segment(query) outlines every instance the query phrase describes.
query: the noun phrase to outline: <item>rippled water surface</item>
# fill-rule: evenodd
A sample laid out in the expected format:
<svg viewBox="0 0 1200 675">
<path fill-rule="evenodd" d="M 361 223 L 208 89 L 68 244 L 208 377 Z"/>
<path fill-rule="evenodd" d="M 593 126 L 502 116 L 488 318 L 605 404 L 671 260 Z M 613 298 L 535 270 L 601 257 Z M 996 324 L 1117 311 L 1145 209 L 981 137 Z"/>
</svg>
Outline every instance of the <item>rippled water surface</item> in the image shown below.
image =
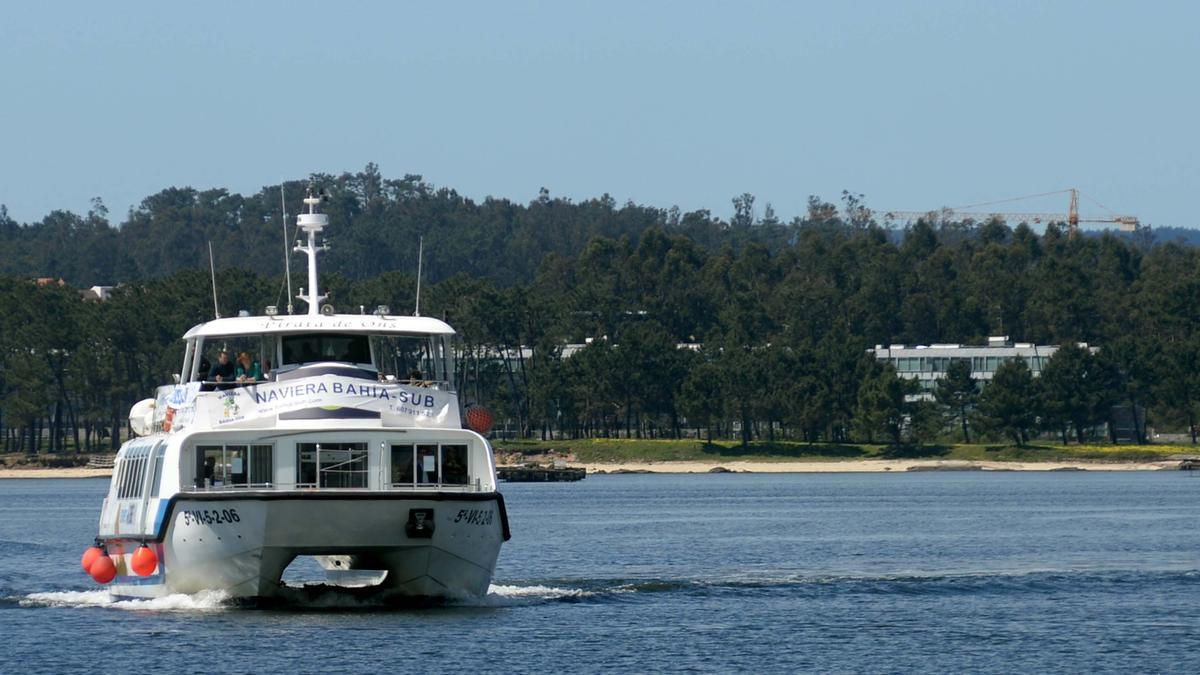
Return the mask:
<svg viewBox="0 0 1200 675">
<path fill-rule="evenodd" d="M 270 609 L 235 607 L 213 594 L 116 603 L 79 570 L 78 557 L 93 537 L 106 480 L 3 480 L 0 490 L 0 672 L 157 669 L 167 672 L 377 672 L 738 670 L 759 671 L 1196 671 L 1200 640 L 1200 480 L 1180 471 L 1146 473 L 967 473 L 776 475 L 595 476 L 577 484 L 505 485 L 514 538 L 505 546 L 490 595 L 478 603 L 419 609 L 388 607 L 347 594 L 298 595 L 289 605 Z"/>
</svg>

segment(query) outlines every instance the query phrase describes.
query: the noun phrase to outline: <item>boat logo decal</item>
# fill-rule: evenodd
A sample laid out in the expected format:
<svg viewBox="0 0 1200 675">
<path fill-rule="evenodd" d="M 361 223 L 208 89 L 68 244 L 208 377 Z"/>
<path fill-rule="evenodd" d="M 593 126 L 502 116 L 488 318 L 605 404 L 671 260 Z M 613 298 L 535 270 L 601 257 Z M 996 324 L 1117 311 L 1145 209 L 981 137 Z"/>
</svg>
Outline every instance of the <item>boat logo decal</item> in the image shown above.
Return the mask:
<svg viewBox="0 0 1200 675">
<path fill-rule="evenodd" d="M 164 402 L 171 408 L 177 409 L 187 407 L 193 405 L 195 400 L 196 396 L 200 391 L 202 382 L 193 382 L 186 384 L 175 385 Z"/>
<path fill-rule="evenodd" d="M 240 411 L 240 406 L 238 405 L 236 392 L 230 391 L 223 394 L 223 419 L 228 420 L 237 417 Z"/>
</svg>

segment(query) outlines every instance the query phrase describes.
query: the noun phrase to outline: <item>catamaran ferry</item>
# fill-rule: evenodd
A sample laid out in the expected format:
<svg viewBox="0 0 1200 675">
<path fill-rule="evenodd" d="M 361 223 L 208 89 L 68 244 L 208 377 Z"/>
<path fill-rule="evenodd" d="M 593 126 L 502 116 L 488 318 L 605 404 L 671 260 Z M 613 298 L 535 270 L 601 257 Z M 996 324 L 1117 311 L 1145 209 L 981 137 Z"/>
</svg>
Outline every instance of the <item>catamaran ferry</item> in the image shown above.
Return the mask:
<svg viewBox="0 0 1200 675">
<path fill-rule="evenodd" d="M 296 296 L 308 303 L 306 315 L 280 314 L 269 307 L 265 315 L 217 319 L 194 327 L 184 335 L 185 353 L 177 381 L 132 408 L 129 421 L 137 436 L 121 446 L 100 515 L 98 537 L 81 562 L 87 572 L 116 596 L 144 598 L 212 590 L 237 598 L 270 598 L 283 594 L 282 574 L 298 556 L 313 556 L 332 578 L 347 570 L 373 577 L 382 591 L 420 598 L 479 597 L 487 592 L 501 546 L 510 536 L 503 497 L 497 489 L 493 452 L 486 438 L 491 413 L 469 409 L 465 429 L 454 387 L 453 328 L 431 317 L 393 315 L 382 306 L 374 314 L 338 315 L 317 291 L 317 236 L 328 224 L 328 215 L 316 212 L 320 200 L 311 189 L 296 223 L 308 239 L 294 248 L 308 256 L 308 293 Z M 259 355 L 236 379 L 221 351 Z"/>
</svg>

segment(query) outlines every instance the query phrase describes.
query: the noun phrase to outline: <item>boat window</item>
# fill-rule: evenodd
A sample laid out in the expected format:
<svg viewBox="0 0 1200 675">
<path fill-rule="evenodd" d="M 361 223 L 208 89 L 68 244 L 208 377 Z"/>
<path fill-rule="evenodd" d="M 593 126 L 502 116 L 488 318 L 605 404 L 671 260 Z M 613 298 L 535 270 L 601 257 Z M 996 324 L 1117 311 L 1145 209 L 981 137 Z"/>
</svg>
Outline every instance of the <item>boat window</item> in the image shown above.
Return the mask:
<svg viewBox="0 0 1200 675">
<path fill-rule="evenodd" d="M 131 457 L 127 455 L 122 462 L 122 468 L 120 485 L 118 497 L 122 499 L 130 497 L 133 471 L 132 470 L 133 463 Z"/>
<path fill-rule="evenodd" d="M 391 469 L 392 485 L 396 487 L 406 487 L 438 485 L 469 485 L 468 446 L 464 444 L 417 444 L 396 444 L 391 446 Z"/>
<path fill-rule="evenodd" d="M 230 377 L 223 377 L 222 381 L 228 383 L 235 377 L 239 364 L 239 355 L 243 352 L 247 353 L 252 364 L 258 364 L 256 376 L 261 375 L 261 379 L 267 379 L 274 368 L 274 339 L 266 335 L 245 335 L 241 336 L 227 336 L 204 342 L 201 348 L 193 358 L 197 360 L 196 367 L 196 380 L 215 383 L 214 367 L 218 367 L 221 352 L 228 352 L 229 367 L 232 372 Z"/>
<path fill-rule="evenodd" d="M 273 482 L 273 445 L 253 445 L 250 449 L 250 467 L 249 480 L 251 484 L 269 484 Z"/>
<path fill-rule="evenodd" d="M 467 445 L 441 445 L 442 463 L 442 482 L 446 484 L 463 485 L 468 484 L 467 453 Z"/>
<path fill-rule="evenodd" d="M 158 497 L 160 494 L 162 474 L 163 460 L 166 448 L 160 445 L 155 451 L 153 457 L 152 472 L 152 485 L 150 495 L 152 497 Z"/>
<path fill-rule="evenodd" d="M 134 469 L 130 489 L 131 496 L 140 497 L 143 491 L 142 488 L 143 479 L 145 475 L 145 462 L 144 455 L 140 453 L 133 459 L 133 467 Z"/>
<path fill-rule="evenodd" d="M 247 481 L 247 465 L 246 461 L 247 447 L 243 445 L 229 445 L 225 447 L 225 455 L 224 459 L 227 472 L 227 480 L 229 484 L 234 485 L 245 484 Z"/>
<path fill-rule="evenodd" d="M 338 488 L 366 488 L 368 475 L 367 450 L 367 443 L 298 443 L 297 448 L 297 485 L 303 487 Z"/>
<path fill-rule="evenodd" d="M 378 335 L 372 337 L 377 370 L 385 376 L 390 376 L 403 383 L 423 385 L 448 382 L 450 378 L 451 367 L 446 357 L 445 336 Z"/>
<path fill-rule="evenodd" d="M 128 463 L 126 459 L 122 458 L 117 460 L 115 466 L 116 478 L 115 483 L 117 486 L 117 498 L 120 499 L 124 498 L 126 491 L 126 484 L 128 468 Z"/>
<path fill-rule="evenodd" d="M 117 499 L 141 498 L 145 491 L 146 476 L 150 446 L 131 447 L 117 463 L 116 473 Z"/>
<path fill-rule="evenodd" d="M 119 499 L 123 498 L 125 491 L 125 484 L 127 468 L 127 463 L 125 459 L 120 458 L 115 461 L 115 483 L 117 486 L 117 498 Z"/>
<path fill-rule="evenodd" d="M 134 459 L 132 453 L 125 460 L 125 492 L 124 497 L 133 497 L 133 486 L 137 484 L 138 464 L 138 460 Z"/>
<path fill-rule="evenodd" d="M 360 364 L 372 364 L 369 339 L 366 335 L 322 333 L 316 334 L 286 335 L 282 337 L 283 361 L 285 365 L 300 365 L 313 362 L 332 361 Z"/>
<path fill-rule="evenodd" d="M 225 445 L 201 445 L 196 447 L 197 469 L 197 487 L 243 487 L 270 485 L 273 481 L 273 445 L 267 445 L 223 444 Z"/>
<path fill-rule="evenodd" d="M 413 485 L 415 479 L 414 460 L 414 445 L 391 445 L 391 481 L 394 485 L 398 484 Z"/>
<path fill-rule="evenodd" d="M 224 446 L 218 445 L 216 446 L 197 446 L 197 456 L 200 464 L 198 476 L 203 479 L 202 487 L 219 487 L 224 485 L 226 480 L 225 467 L 223 459 Z"/>
<path fill-rule="evenodd" d="M 437 458 L 438 445 L 417 445 L 417 475 L 419 484 L 437 484 L 439 481 L 439 474 Z"/>
</svg>

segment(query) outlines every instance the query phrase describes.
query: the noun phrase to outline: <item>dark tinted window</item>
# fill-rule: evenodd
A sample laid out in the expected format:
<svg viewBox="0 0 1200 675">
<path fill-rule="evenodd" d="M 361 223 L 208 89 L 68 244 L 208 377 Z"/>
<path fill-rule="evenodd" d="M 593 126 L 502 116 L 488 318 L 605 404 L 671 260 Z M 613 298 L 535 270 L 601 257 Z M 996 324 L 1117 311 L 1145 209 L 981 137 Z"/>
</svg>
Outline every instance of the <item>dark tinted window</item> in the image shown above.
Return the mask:
<svg viewBox="0 0 1200 675">
<path fill-rule="evenodd" d="M 442 483 L 447 484 L 468 484 L 469 480 L 467 445 L 441 445 L 442 459 Z"/>
<path fill-rule="evenodd" d="M 334 361 L 352 363 L 371 363 L 369 341 L 368 336 L 362 335 L 328 334 L 305 334 L 282 336 L 283 360 L 285 364 L 302 364 L 323 361 Z"/>
<path fill-rule="evenodd" d="M 410 485 L 414 484 L 414 449 L 412 445 L 391 445 L 392 461 L 392 483 Z"/>
</svg>

